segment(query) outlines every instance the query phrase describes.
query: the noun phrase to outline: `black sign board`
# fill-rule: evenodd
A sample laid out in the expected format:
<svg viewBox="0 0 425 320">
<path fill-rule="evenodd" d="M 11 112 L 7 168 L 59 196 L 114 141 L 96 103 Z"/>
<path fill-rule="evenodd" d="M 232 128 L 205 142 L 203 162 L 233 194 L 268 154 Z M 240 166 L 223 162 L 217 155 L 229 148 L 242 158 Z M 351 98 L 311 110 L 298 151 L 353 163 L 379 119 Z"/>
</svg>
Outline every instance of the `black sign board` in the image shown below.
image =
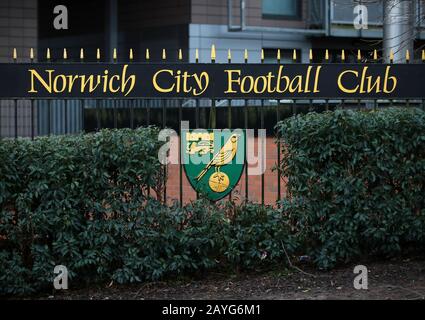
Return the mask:
<svg viewBox="0 0 425 320">
<path fill-rule="evenodd" d="M 0 98 L 144 98 L 231 98 L 252 99 L 271 98 L 275 99 L 288 98 L 353 98 L 357 99 L 414 98 L 423 98 L 425 83 L 425 64 L 271 64 L 188 64 L 184 63 L 174 64 L 135 63 L 127 64 L 76 63 L 22 64 L 0 64 Z"/>
</svg>

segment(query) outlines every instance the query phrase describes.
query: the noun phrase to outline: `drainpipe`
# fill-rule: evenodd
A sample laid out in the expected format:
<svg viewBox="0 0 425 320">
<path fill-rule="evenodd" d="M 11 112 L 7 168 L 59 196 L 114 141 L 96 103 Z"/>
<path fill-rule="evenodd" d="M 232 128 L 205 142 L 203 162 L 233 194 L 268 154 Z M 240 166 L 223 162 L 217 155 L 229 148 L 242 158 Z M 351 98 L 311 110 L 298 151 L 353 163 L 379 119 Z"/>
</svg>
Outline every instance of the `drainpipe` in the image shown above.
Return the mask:
<svg viewBox="0 0 425 320">
<path fill-rule="evenodd" d="M 412 59 L 413 59 L 413 43 L 415 35 L 413 0 L 384 0 L 384 5 L 383 48 L 384 55 L 383 56 L 386 63 L 390 63 L 390 53 L 392 50 L 394 57 L 393 63 L 402 63 L 406 61 L 406 51 L 408 50 Z"/>
</svg>

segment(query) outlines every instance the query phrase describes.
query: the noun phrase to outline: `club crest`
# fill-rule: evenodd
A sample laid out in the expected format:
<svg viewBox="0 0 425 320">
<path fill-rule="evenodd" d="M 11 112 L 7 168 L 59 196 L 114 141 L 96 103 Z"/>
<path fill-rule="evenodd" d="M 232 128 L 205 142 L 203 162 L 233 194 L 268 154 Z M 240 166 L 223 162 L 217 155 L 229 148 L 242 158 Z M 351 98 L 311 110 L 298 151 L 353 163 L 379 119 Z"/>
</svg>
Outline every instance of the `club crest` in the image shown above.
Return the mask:
<svg viewBox="0 0 425 320">
<path fill-rule="evenodd" d="M 216 201 L 228 195 L 237 184 L 242 174 L 245 161 L 245 131 L 240 129 L 230 130 L 209 130 L 199 129 L 197 130 L 182 130 L 182 156 L 185 172 L 188 179 L 193 188 L 201 195 L 213 201 Z"/>
</svg>

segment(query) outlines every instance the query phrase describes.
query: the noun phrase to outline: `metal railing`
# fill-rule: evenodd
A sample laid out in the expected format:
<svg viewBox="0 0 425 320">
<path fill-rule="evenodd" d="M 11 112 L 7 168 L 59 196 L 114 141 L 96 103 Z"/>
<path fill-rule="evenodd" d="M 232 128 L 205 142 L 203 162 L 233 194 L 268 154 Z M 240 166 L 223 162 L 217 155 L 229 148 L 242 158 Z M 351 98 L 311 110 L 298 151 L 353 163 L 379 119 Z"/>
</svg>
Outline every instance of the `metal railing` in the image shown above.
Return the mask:
<svg viewBox="0 0 425 320">
<path fill-rule="evenodd" d="M 196 128 L 223 128 L 266 129 L 268 136 L 274 136 L 274 126 L 279 121 L 297 114 L 311 112 L 322 112 L 339 108 L 370 109 L 393 106 L 419 107 L 425 109 L 425 99 L 410 100 L 356 99 L 234 99 L 178 98 L 172 99 L 138 98 L 122 99 L 116 98 L 100 99 L 37 99 L 0 99 L 0 138 L 10 138 L 27 137 L 33 139 L 37 136 L 59 134 L 72 134 L 82 132 L 96 132 L 103 128 L 134 128 L 142 126 L 155 125 L 161 128 L 170 127 L 179 132 L 181 122 L 185 120 Z M 277 170 L 275 183 L 277 187 L 275 201 L 282 199 L 282 174 Z M 269 183 L 264 173 L 260 176 L 261 196 L 259 201 L 264 205 L 266 196 L 265 186 Z M 244 200 L 250 200 L 250 185 L 248 177 L 248 166 L 245 166 Z M 179 202 L 184 203 L 182 168 L 181 162 L 179 168 Z M 281 161 L 280 145 L 277 141 L 276 147 L 277 162 Z M 150 53 L 147 48 L 143 62 L 150 63 Z M 363 55 L 359 50 L 356 56 L 358 63 L 363 63 Z M 276 63 L 281 63 L 281 52 L 277 49 Z M 135 60 L 132 49 L 129 54 L 129 64 Z M 331 60 L 327 49 L 324 56 L 325 63 Z M 167 189 L 164 185 L 163 199 L 167 202 Z M 376 49 L 373 53 L 373 62 L 378 62 Z M 248 51 L 245 49 L 244 60 L 248 64 Z M 84 51 L 81 50 L 80 61 L 84 63 Z M 344 50 L 341 55 L 343 63 L 347 57 Z M 13 56 L 14 62 L 19 62 L 15 50 Z M 177 63 L 182 61 L 182 54 L 180 49 Z M 200 62 L 198 50 L 196 50 L 196 63 Z M 162 60 L 166 62 L 166 51 L 163 50 Z M 294 50 L 292 59 L 297 62 L 296 50 Z M 230 49 L 227 62 L 231 63 L 232 59 Z M 211 63 L 216 63 L 215 54 L 211 56 Z M 262 52 L 260 63 L 264 63 L 264 53 Z M 310 50 L 310 61 L 313 61 L 313 52 Z M 422 51 L 422 62 L 425 62 L 425 53 Z M 48 49 L 46 58 L 50 61 L 50 53 Z M 69 58 L 64 49 L 64 60 Z M 34 61 L 32 49 L 29 57 Z M 100 49 L 96 55 L 100 61 Z M 116 50 L 114 50 L 114 61 L 116 62 Z M 406 59 L 410 60 L 409 54 Z"/>
</svg>

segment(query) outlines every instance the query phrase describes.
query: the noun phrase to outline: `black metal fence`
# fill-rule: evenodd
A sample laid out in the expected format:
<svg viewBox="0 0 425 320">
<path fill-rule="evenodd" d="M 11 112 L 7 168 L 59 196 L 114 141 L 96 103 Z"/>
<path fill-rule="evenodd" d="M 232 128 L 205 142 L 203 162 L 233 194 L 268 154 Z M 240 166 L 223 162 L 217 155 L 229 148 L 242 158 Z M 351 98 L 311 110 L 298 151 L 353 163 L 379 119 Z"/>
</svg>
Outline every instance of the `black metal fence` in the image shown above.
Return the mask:
<svg viewBox="0 0 425 320">
<path fill-rule="evenodd" d="M 0 99 L 0 137 L 5 139 L 24 137 L 33 139 L 37 136 L 60 134 L 73 134 L 81 132 L 95 132 L 103 128 L 134 128 L 142 126 L 154 125 L 163 128 L 172 128 L 179 132 L 181 121 L 189 121 L 191 128 L 234 128 L 267 129 L 267 136 L 274 136 L 274 127 L 277 122 L 293 115 L 310 112 L 321 112 L 341 108 L 364 109 L 374 109 L 393 106 L 418 107 L 425 109 L 425 99 L 417 99 L 413 100 L 397 99 L 288 99 L 277 100 L 273 99 L 228 99 L 182 98 L 164 99 L 142 98 L 120 99 L 113 98 L 101 99 L 14 99 Z M 245 199 L 250 201 L 249 194 L 250 185 L 248 177 L 248 166 L 244 166 Z M 282 180 L 279 171 L 276 179 L 277 189 L 276 200 L 280 200 L 282 195 Z M 180 189 L 179 196 L 180 204 L 184 201 L 182 167 L 180 163 L 179 176 Z M 265 203 L 265 185 L 270 181 L 265 181 L 265 174 L 261 175 L 261 203 Z M 280 159 L 280 146 L 277 142 L 277 163 Z M 326 64 L 330 59 L 327 51 L 323 58 Z M 131 50 L 128 63 L 133 63 L 133 54 Z M 358 63 L 365 63 L 364 59 L 357 55 Z M 275 62 L 280 63 L 280 52 L 277 50 L 277 58 Z M 147 49 L 145 62 L 149 64 L 149 53 Z M 166 202 L 167 196 L 167 191 L 165 186 L 163 195 Z M 84 62 L 83 50 L 79 62 Z M 245 51 L 245 62 L 248 63 L 248 55 Z M 378 62 L 376 58 L 365 62 Z M 293 60 L 297 61 L 295 49 Z M 64 51 L 64 60 L 69 59 Z M 13 60 L 17 62 L 16 51 Z M 345 53 L 341 57 L 345 62 Z M 230 51 L 228 61 L 231 62 Z M 179 52 L 180 60 L 183 55 Z M 211 62 L 215 63 L 215 56 Z M 198 53 L 195 60 L 198 62 Z M 165 50 L 163 57 L 165 62 Z M 260 62 L 264 63 L 264 57 Z"/>
</svg>

